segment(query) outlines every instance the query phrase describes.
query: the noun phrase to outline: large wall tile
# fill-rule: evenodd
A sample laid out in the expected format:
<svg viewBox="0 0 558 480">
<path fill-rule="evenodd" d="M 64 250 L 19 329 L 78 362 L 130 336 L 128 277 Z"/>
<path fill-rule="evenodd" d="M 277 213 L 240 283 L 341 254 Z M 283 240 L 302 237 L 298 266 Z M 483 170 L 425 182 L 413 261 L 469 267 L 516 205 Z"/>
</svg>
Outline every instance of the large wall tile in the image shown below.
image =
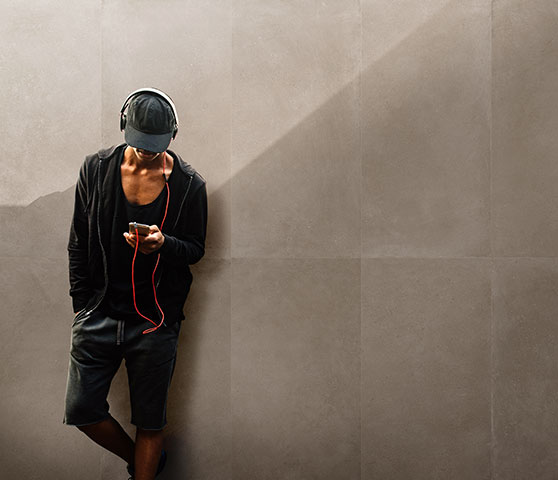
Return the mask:
<svg viewBox="0 0 558 480">
<path fill-rule="evenodd" d="M 0 205 L 25 205 L 44 195 L 67 188 L 75 182 L 80 165 L 88 151 L 99 143 L 101 137 L 100 43 L 100 19 L 101 1 L 78 0 L 74 2 L 50 0 L 33 3 L 9 0 L 0 5 L 0 26 L 2 86 L 0 90 L 0 124 L 2 128 L 2 175 L 0 181 Z"/>
<path fill-rule="evenodd" d="M 558 252 L 558 197 L 555 190 L 558 177 L 556 154 L 558 146 L 556 105 L 558 101 L 558 45 L 555 40 L 558 26 L 558 14 L 555 1 L 543 0 L 524 2 L 517 0 L 495 0 L 494 4 L 493 73 L 493 211 L 494 253 L 500 256 L 556 256 Z"/>
<path fill-rule="evenodd" d="M 490 260 L 394 259 L 367 259 L 363 261 L 362 316 L 362 478 L 390 480 L 448 480 L 490 479 L 491 405 L 491 339 Z"/>
<path fill-rule="evenodd" d="M 359 399 L 360 377 L 360 309 L 359 305 L 360 261 L 335 259 L 233 259 L 232 283 L 231 392 L 233 428 L 233 479 L 357 479 L 360 471 L 360 408 Z"/>
<path fill-rule="evenodd" d="M 490 93 L 490 0 L 446 1 L 407 2 L 404 9 L 400 2 L 367 1 L 362 4 L 363 39 L 362 72 L 362 134 L 363 150 L 362 211 L 362 251 L 364 256 L 482 256 L 490 255 L 489 226 Z M 396 32 L 382 36 L 389 26 Z"/>
<path fill-rule="evenodd" d="M 174 424 L 168 431 L 169 444 L 174 446 L 178 457 L 173 470 L 177 478 L 196 478 L 212 480 L 225 480 L 231 478 L 231 408 L 230 404 L 231 346 L 231 269 L 230 260 L 207 259 L 192 267 L 194 282 L 185 310 L 186 319 L 183 323 L 181 331 L 181 341 L 176 373 L 180 372 L 174 380 L 174 388 L 169 398 L 169 407 L 173 413 Z"/>
<path fill-rule="evenodd" d="M 359 192 L 360 162 L 358 112 L 359 105 L 358 74 L 360 59 L 360 17 L 358 1 L 346 0 L 342 2 L 269 2 L 233 1 L 233 87 L 232 110 L 232 247 L 234 257 L 358 257 L 360 253 L 360 205 Z"/>
<path fill-rule="evenodd" d="M 558 282 L 558 260 L 547 259 L 497 259 L 496 266 L 494 297 L 494 430 L 495 434 L 494 451 L 494 480 L 515 480 L 523 479 L 554 480 L 557 474 L 558 454 L 556 447 L 558 443 L 558 366 L 556 348 L 556 313 L 558 309 L 558 298 L 556 286 Z"/>
<path fill-rule="evenodd" d="M 182 323 L 177 352 L 177 361 L 170 388 L 167 409 L 167 425 L 165 429 L 165 445 L 169 455 L 165 473 L 168 478 L 197 478 L 211 480 L 223 480 L 231 478 L 230 354 L 230 318 L 231 314 L 230 291 L 230 260 L 218 259 L 206 259 L 191 267 L 194 278 L 184 311 L 186 318 Z M 127 377 L 124 361 L 112 384 L 108 399 L 112 413 L 134 439 L 135 428 L 130 422 L 131 417 Z M 120 478 L 124 462 L 108 452 L 104 452 L 102 465 L 103 479 Z"/>
<path fill-rule="evenodd" d="M 228 257 L 230 241 L 230 119 L 231 23 L 230 0 L 203 2 L 178 2 L 170 0 L 155 2 L 139 2 L 131 0 L 108 0 L 104 2 L 103 21 L 103 144 L 107 146 L 124 142 L 124 135 L 119 129 L 119 112 L 128 94 L 141 87 L 156 87 L 170 95 L 176 106 L 180 123 L 178 135 L 169 148 L 179 154 L 207 180 L 209 219 L 208 224 L 207 257 Z"/>
<path fill-rule="evenodd" d="M 2 287 L 0 302 L 2 306 L 2 359 L 0 373 L 2 392 L 0 396 L 1 427 L 0 440 L 0 477 L 5 480 L 26 479 L 52 479 L 61 478 L 61 471 L 72 472 L 72 476 L 86 480 L 98 480 L 100 450 L 92 447 L 91 440 L 76 428 L 63 424 L 64 406 L 73 316 L 67 292 L 67 267 L 65 262 L 55 259 L 35 257 L 21 257 L 15 258 L 2 256 L 0 260 L 0 283 Z"/>
</svg>

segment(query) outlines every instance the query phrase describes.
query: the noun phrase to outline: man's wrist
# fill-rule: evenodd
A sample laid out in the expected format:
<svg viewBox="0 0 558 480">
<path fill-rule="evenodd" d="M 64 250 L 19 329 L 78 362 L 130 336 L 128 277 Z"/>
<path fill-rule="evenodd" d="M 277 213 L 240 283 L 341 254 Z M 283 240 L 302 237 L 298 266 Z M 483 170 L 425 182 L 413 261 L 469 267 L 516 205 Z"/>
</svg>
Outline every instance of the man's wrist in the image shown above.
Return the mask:
<svg viewBox="0 0 558 480">
<path fill-rule="evenodd" d="M 158 248 L 159 253 L 166 253 L 168 250 L 169 243 L 167 240 L 167 236 L 166 234 L 161 232 L 163 237 L 161 246 Z"/>
</svg>

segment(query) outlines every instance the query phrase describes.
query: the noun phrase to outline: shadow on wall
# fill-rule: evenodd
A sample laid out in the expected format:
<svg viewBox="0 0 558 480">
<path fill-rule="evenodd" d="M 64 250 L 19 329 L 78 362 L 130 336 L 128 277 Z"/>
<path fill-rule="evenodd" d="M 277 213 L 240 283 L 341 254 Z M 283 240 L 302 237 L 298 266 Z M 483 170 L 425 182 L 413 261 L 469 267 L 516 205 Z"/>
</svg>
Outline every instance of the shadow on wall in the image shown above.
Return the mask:
<svg viewBox="0 0 558 480">
<path fill-rule="evenodd" d="M 467 71 L 471 60 L 463 31 L 445 23 L 456 3 L 451 2 L 362 73 L 294 127 L 209 198 L 208 202 L 232 189 L 233 206 L 232 241 L 239 256 L 360 257 L 362 228 L 365 235 L 362 242 L 383 255 L 386 246 L 394 246 L 400 254 L 434 231 L 442 252 L 464 238 L 471 242 L 464 249 L 475 252 L 489 244 L 483 212 L 462 212 L 461 203 L 485 194 L 485 183 L 463 163 L 463 170 L 454 171 L 461 160 L 470 159 L 471 151 L 455 151 L 455 144 L 481 149 L 473 154 L 480 167 L 485 161 L 482 146 L 487 142 L 484 96 L 475 97 L 468 108 L 460 87 L 465 83 L 473 92 L 480 73 Z M 56 478 L 59 466 L 67 464 L 67 453 L 53 445 L 52 430 L 63 439 L 62 414 L 70 338 L 71 312 L 68 287 L 66 247 L 73 202 L 73 188 L 42 197 L 26 207 L 0 207 L 0 228 L 10 236 L 3 248 L 2 284 L 7 286 L 0 300 L 5 305 L 3 331 L 10 340 L 2 349 L 4 395 L 0 401 L 5 417 L 1 437 L 6 478 L 34 477 L 40 471 L 43 478 Z M 256 479 L 267 465 L 252 466 L 259 472 L 254 476 L 241 452 L 232 451 L 226 437 L 218 450 L 208 442 L 207 448 L 221 457 L 222 474 L 206 478 L 229 478 L 231 455 L 239 470 Z M 331 458 L 341 471 L 320 478 L 356 478 L 360 469 L 360 437 L 343 454 L 344 458 Z M 418 468 L 400 458 L 401 446 L 395 444 L 385 458 L 399 458 L 399 466 L 368 464 L 369 473 L 391 478 L 395 467 L 403 479 Z M 303 467 L 308 478 L 324 473 L 321 458 L 298 458 L 281 465 L 300 479 Z M 210 212 L 207 246 L 218 243 L 227 222 L 221 211 Z M 210 294 L 206 286 L 196 281 L 196 265 L 192 266 L 197 304 L 186 304 L 202 319 Z M 184 452 L 184 466 L 169 466 L 200 476 L 214 468 L 189 452 Z M 98 467 L 95 458 L 74 460 L 73 471 L 81 471 L 84 479 L 97 479 Z M 438 34 L 463 51 L 462 63 L 448 52 L 430 51 Z M 196 360 L 196 323 L 190 325 L 188 335 L 181 334 L 180 349 L 190 351 L 189 361 Z M 181 389 L 171 389 L 174 403 L 189 405 L 189 387 L 181 382 Z M 420 113 L 432 104 L 448 107 L 443 117 L 431 114 L 427 125 Z M 389 216 L 390 202 L 406 199 L 399 223 Z M 421 62 L 414 61 L 412 75 L 405 68 L 411 52 L 422 52 Z M 235 431 L 236 443 L 244 446 L 254 443 L 239 429 Z M 360 197 L 361 168 L 359 128 L 362 133 L 364 188 Z M 374 109 L 360 116 L 359 87 L 363 85 L 363 105 Z M 116 411 L 128 410 L 127 396 L 119 395 Z M 271 444 L 261 448 L 271 457 L 264 460 L 275 463 L 273 438 Z M 290 452 L 308 452 L 308 446 L 297 444 L 293 437 Z M 468 464 L 474 478 L 482 478 L 477 466 Z M 439 196 L 422 196 L 427 188 L 434 188 Z M 33 462 L 22 458 L 21 452 L 34 453 Z M 215 275 L 224 263 L 214 262 Z M 39 429 L 38 436 L 30 438 L 29 432 Z M 383 105 L 380 116 L 373 104 Z M 411 149 L 418 153 L 412 158 L 406 158 Z M 188 364 L 188 371 L 196 371 L 196 365 Z M 289 472 L 281 471 L 282 478 L 289 478 Z M 375 202 L 385 202 L 383 211 Z M 281 419 L 271 419 L 271 424 L 279 424 Z M 453 181 L 442 183 L 449 175 Z M 185 366 L 177 364 L 177 373 Z M 118 393 L 125 387 L 119 383 Z"/>
<path fill-rule="evenodd" d="M 6 339 L 2 348 L 2 384 L 3 394 L 0 399 L 3 416 L 3 425 L 0 442 L 3 478 L 60 478 L 60 465 L 84 479 L 98 480 L 101 462 L 98 448 L 84 447 L 78 456 L 74 450 L 68 459 L 68 448 L 76 448 L 62 420 L 73 316 L 69 291 L 67 244 L 73 210 L 74 186 L 66 190 L 41 197 L 27 206 L 0 206 L 0 229 L 7 233 L 2 254 L 2 266 L 0 277 L 3 287 L 1 298 L 3 309 L 2 329 Z M 206 288 L 199 284 L 203 278 L 209 278 L 220 271 L 223 262 L 208 260 L 192 267 L 194 281 L 185 312 L 189 319 L 188 309 L 194 309 L 196 317 L 181 328 L 180 351 L 188 352 L 188 365 L 182 365 L 185 355 L 179 355 L 176 370 L 180 373 L 195 369 L 198 321 L 205 317 L 205 307 L 208 301 Z M 128 388 L 123 375 L 122 364 L 109 395 L 110 411 L 133 437 L 133 432 L 128 423 L 130 415 Z M 184 385 L 175 404 L 188 405 L 188 385 Z M 215 213 L 211 219 L 214 226 L 218 221 L 219 214 Z M 114 467 L 116 471 L 122 471 L 123 463 L 118 459 L 121 464 Z M 196 300 L 191 306 L 194 290 Z M 214 238 L 219 236 L 218 226 Z M 195 271 L 201 269 L 202 276 Z"/>
</svg>

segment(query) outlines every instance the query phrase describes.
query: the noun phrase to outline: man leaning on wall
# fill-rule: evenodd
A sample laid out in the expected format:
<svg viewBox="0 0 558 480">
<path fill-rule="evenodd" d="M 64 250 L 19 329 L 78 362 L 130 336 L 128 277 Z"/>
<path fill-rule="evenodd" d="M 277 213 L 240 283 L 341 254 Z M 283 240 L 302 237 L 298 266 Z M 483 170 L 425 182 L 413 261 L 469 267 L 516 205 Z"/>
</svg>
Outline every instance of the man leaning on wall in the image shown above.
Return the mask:
<svg viewBox="0 0 558 480">
<path fill-rule="evenodd" d="M 194 168 L 168 148 L 178 131 L 178 115 L 171 97 L 153 87 L 132 91 L 120 110 L 120 128 L 124 131 L 125 143 L 88 155 L 82 164 L 76 186 L 74 210 L 68 245 L 70 289 L 75 316 L 71 329 L 71 346 L 63 423 L 77 427 L 97 443 L 126 461 L 131 480 L 151 480 L 164 469 L 167 454 L 163 446 L 163 429 L 166 424 L 167 397 L 175 366 L 179 332 L 184 317 L 183 309 L 193 278 L 188 266 L 199 261 L 204 255 L 207 218 L 206 182 Z M 110 414 L 107 398 L 111 382 L 121 363 L 125 359 L 130 395 L 131 421 L 136 427 L 135 443 Z"/>
</svg>

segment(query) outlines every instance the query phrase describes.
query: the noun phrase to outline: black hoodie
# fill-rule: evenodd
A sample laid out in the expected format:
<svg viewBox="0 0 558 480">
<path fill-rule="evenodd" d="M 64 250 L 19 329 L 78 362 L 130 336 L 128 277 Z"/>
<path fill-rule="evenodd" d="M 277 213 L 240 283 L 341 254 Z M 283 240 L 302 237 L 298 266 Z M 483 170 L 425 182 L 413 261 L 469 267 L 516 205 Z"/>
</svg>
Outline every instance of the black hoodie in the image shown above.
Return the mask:
<svg viewBox="0 0 558 480">
<path fill-rule="evenodd" d="M 75 191 L 75 203 L 68 244 L 70 293 L 76 318 L 83 312 L 89 312 L 97 308 L 103 300 L 108 284 L 107 260 L 108 248 L 110 244 L 113 214 L 116 200 L 116 184 L 119 153 L 128 146 L 124 143 L 87 156 L 81 167 Z M 179 167 L 169 179 L 170 197 L 168 211 L 163 232 L 165 239 L 162 247 L 157 251 L 161 256 L 155 279 L 157 298 L 165 315 L 165 323 L 169 325 L 184 318 L 183 309 L 193 279 L 189 266 L 199 261 L 204 256 L 207 219 L 207 202 L 206 183 L 203 177 L 171 150 L 167 150 Z"/>
</svg>

